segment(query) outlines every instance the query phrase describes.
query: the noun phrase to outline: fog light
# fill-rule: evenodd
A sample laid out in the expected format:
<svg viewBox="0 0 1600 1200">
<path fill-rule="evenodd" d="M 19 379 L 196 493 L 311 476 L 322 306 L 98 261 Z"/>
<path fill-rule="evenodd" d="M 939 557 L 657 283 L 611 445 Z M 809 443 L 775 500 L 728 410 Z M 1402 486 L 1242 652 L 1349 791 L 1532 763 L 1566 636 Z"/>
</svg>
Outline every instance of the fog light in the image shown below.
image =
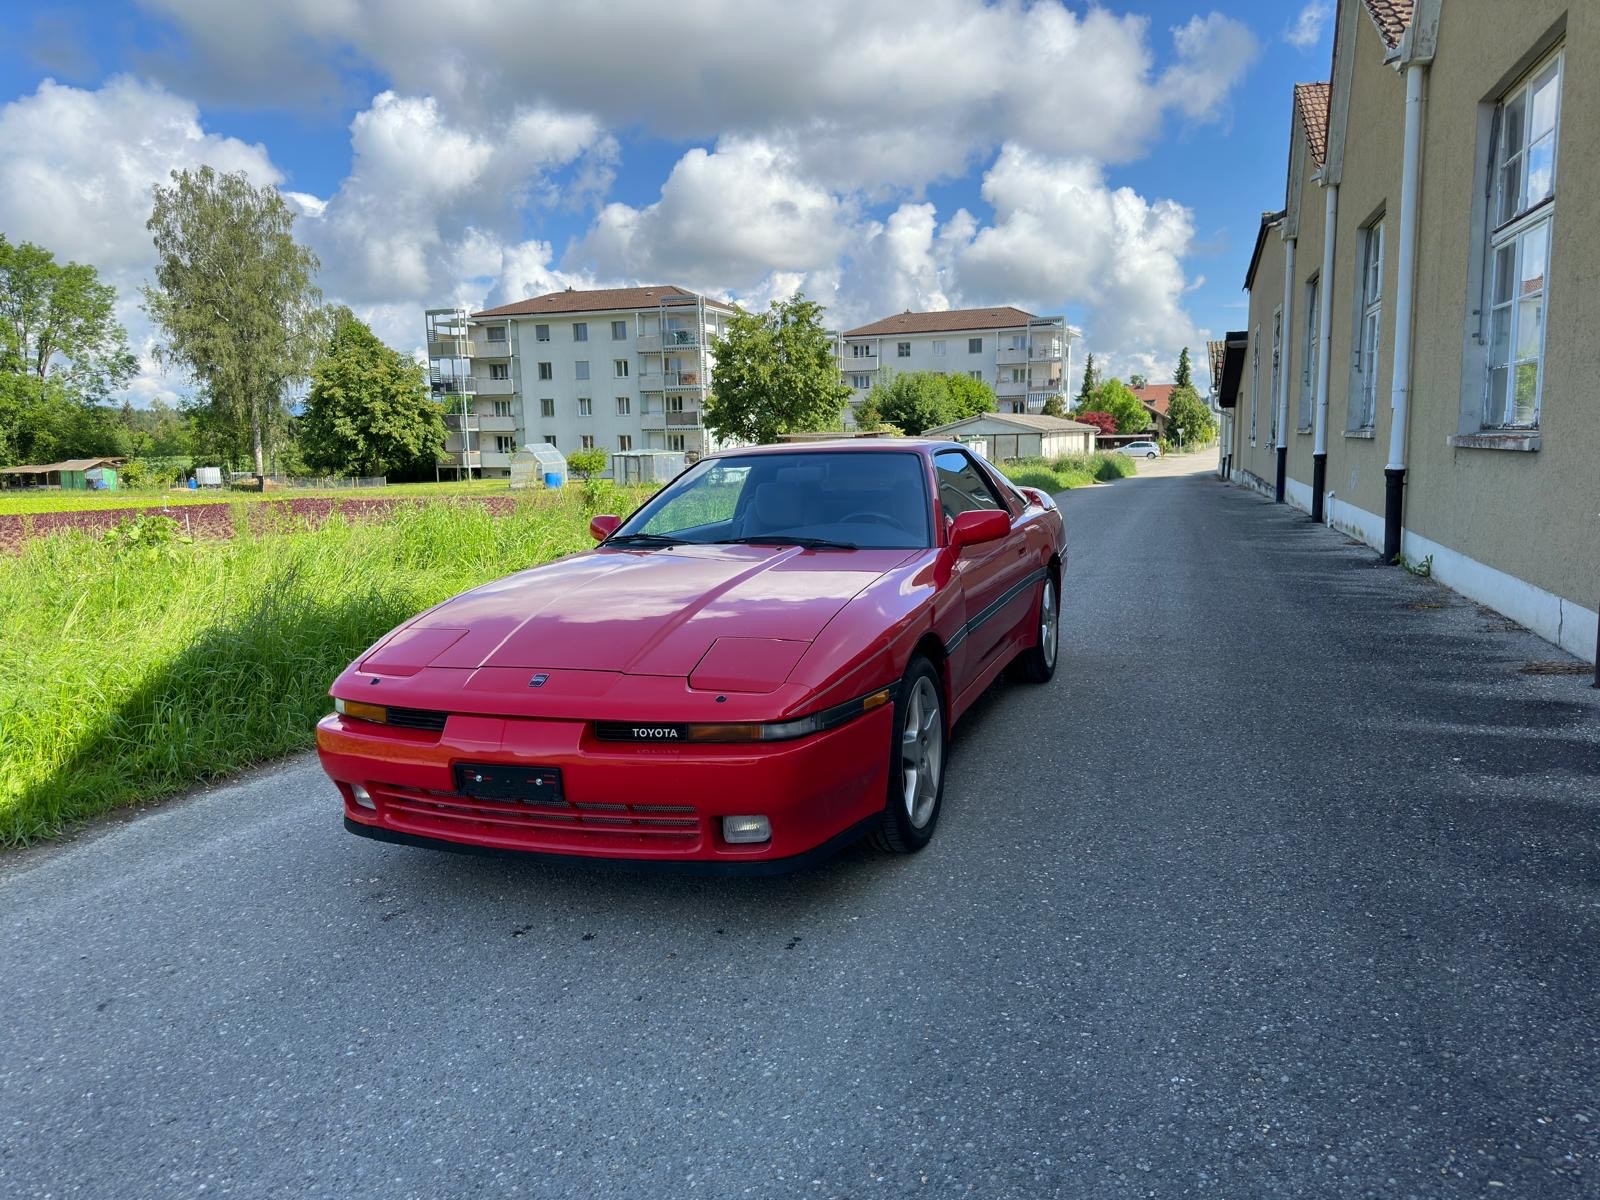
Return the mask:
<svg viewBox="0 0 1600 1200">
<path fill-rule="evenodd" d="M 359 806 L 376 812 L 376 805 L 370 794 L 361 785 L 351 785 L 352 792 L 355 803 Z"/>
<path fill-rule="evenodd" d="M 765 816 L 757 815 L 747 816 L 727 816 L 722 819 L 722 828 L 725 841 L 731 844 L 741 844 L 758 843 L 769 841 L 771 837 L 770 823 Z"/>
</svg>

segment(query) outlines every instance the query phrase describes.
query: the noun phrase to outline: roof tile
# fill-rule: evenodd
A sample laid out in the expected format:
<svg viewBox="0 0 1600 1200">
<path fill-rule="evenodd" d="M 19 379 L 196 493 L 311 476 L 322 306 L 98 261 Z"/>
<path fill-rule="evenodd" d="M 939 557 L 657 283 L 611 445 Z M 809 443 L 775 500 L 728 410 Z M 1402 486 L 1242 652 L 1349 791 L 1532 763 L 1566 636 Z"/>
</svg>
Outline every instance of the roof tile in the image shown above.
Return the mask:
<svg viewBox="0 0 1600 1200">
<path fill-rule="evenodd" d="M 1397 49 L 1412 19 L 1415 0 L 1363 0 L 1364 6 L 1377 28 L 1386 46 L 1391 50 Z"/>
<path fill-rule="evenodd" d="M 931 312 L 906 312 L 845 331 L 844 337 L 873 336 L 1013 328 L 1027 325 L 1035 315 L 1010 305 L 991 308 L 951 310 Z"/>
<path fill-rule="evenodd" d="M 627 310 L 656 307 L 665 300 L 691 300 L 697 298 L 695 293 L 674 285 L 656 285 L 639 287 L 581 290 L 567 289 L 476 312 L 473 317 L 495 317 Z"/>
<path fill-rule="evenodd" d="M 1308 147 L 1317 165 L 1322 166 L 1326 160 L 1331 84 L 1324 82 L 1295 84 L 1294 92 L 1296 109 L 1299 114 Z"/>
</svg>

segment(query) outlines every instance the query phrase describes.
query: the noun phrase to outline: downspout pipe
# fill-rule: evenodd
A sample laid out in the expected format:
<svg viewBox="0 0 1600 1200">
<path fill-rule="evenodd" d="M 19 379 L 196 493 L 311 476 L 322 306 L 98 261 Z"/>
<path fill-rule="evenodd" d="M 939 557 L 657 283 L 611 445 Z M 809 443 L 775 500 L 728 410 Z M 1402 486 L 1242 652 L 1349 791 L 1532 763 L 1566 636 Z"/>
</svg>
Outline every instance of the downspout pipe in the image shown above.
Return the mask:
<svg viewBox="0 0 1600 1200">
<path fill-rule="evenodd" d="M 1395 323 L 1389 456 L 1385 471 L 1386 490 L 1383 556 L 1386 562 L 1396 561 L 1401 553 L 1409 405 L 1411 387 L 1418 210 L 1420 187 L 1422 130 L 1425 113 L 1425 65 L 1413 62 L 1406 67 L 1406 93 Z"/>
<path fill-rule="evenodd" d="M 1275 501 L 1280 504 L 1285 503 L 1286 485 L 1287 438 L 1286 436 L 1292 338 L 1290 332 L 1293 327 L 1292 315 L 1297 237 L 1285 237 L 1285 266 L 1281 320 L 1279 328 L 1279 368 L 1277 406 L 1275 418 L 1276 436 L 1276 456 Z"/>
<path fill-rule="evenodd" d="M 1325 521 L 1325 502 L 1327 455 L 1327 433 L 1329 398 L 1333 296 L 1339 187 L 1337 183 L 1324 186 L 1325 202 L 1323 256 L 1319 280 L 1319 316 L 1318 339 L 1319 343 L 1313 459 L 1312 520 L 1321 523 Z"/>
</svg>

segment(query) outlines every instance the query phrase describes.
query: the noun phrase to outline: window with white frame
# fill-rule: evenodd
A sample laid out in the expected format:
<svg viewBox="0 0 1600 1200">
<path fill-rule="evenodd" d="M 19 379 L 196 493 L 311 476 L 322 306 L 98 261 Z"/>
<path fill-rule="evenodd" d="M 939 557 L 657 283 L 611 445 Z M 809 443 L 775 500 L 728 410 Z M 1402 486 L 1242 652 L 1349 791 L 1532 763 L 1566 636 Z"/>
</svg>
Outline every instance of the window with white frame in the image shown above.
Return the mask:
<svg viewBox="0 0 1600 1200">
<path fill-rule="evenodd" d="M 932 341 L 932 353 L 936 356 L 944 356 L 946 352 L 946 341 L 941 339 L 936 339 Z"/>
<path fill-rule="evenodd" d="M 1302 432 L 1312 429 L 1320 352 L 1319 328 L 1320 276 L 1314 275 L 1305 283 L 1303 310 L 1304 318 L 1297 428 Z"/>
<path fill-rule="evenodd" d="M 1368 430 L 1375 426 L 1379 383 L 1385 242 L 1383 222 L 1381 218 L 1361 231 L 1358 248 L 1360 271 L 1358 276 L 1359 304 L 1354 356 L 1354 386 L 1351 390 L 1352 402 L 1347 424 L 1353 430 Z"/>
<path fill-rule="evenodd" d="M 495 400 L 493 403 L 493 415 L 497 417 L 508 417 L 512 416 L 512 402 L 509 400 Z"/>
<path fill-rule="evenodd" d="M 626 320 L 613 320 L 611 323 L 611 332 L 612 340 L 626 340 L 628 335 Z"/>
<path fill-rule="evenodd" d="M 551 340 L 550 333 L 550 326 L 547 324 L 535 324 L 535 339 L 539 342 L 548 342 Z"/>
<path fill-rule="evenodd" d="M 540 415 L 544 418 L 553 418 L 555 414 L 555 402 L 553 398 L 541 398 L 540 403 Z"/>
<path fill-rule="evenodd" d="M 580 435 L 580 444 L 582 449 L 593 449 L 595 445 L 595 439 L 593 435 Z"/>
<path fill-rule="evenodd" d="M 1563 55 L 1558 52 L 1525 77 L 1499 105 L 1495 114 L 1491 161 L 1492 177 L 1488 220 L 1486 282 L 1489 290 L 1487 310 L 1488 350 L 1484 428 L 1538 428 L 1540 416 L 1551 234 L 1556 195 L 1557 148 Z"/>
<path fill-rule="evenodd" d="M 969 370 L 967 373 L 970 378 L 977 380 L 982 381 L 984 377 L 984 373 L 980 370 Z"/>
<path fill-rule="evenodd" d="M 507 341 L 507 331 L 505 326 L 491 326 L 486 329 L 486 341 L 493 343 L 503 343 Z"/>
<path fill-rule="evenodd" d="M 625 452 L 631 451 L 632 447 L 632 440 L 630 435 L 622 434 L 624 435 L 618 435 L 617 440 L 618 450 Z"/>
<path fill-rule="evenodd" d="M 586 360 L 577 360 L 574 365 L 575 367 L 575 378 L 578 380 L 586 380 L 590 379 L 590 363 Z"/>
<path fill-rule="evenodd" d="M 515 449 L 515 438 L 511 435 L 495 435 L 495 447 L 496 453 L 505 454 L 512 453 Z"/>
<path fill-rule="evenodd" d="M 573 329 L 574 341 L 579 342 L 586 342 L 588 338 L 588 326 L 586 322 L 574 322 Z"/>
<path fill-rule="evenodd" d="M 490 364 L 489 373 L 490 380 L 509 380 L 509 365 L 502 363 Z"/>
<path fill-rule="evenodd" d="M 908 358 L 911 354 L 911 342 L 897 342 L 897 357 L 902 358 Z"/>
<path fill-rule="evenodd" d="M 1283 345 L 1282 310 L 1281 306 L 1274 310 L 1273 321 L 1273 335 L 1271 361 L 1269 427 L 1268 447 L 1275 447 L 1278 443 L 1278 414 L 1282 383 L 1281 374 Z"/>
<path fill-rule="evenodd" d="M 543 438 L 544 443 L 553 447 L 557 446 L 557 439 L 556 435 L 550 435 L 546 434 Z"/>
<path fill-rule="evenodd" d="M 548 361 L 542 361 L 537 364 L 537 378 L 540 380 L 553 380 L 553 363 Z"/>
<path fill-rule="evenodd" d="M 586 397 L 581 397 L 577 399 L 577 412 L 580 417 L 588 417 L 592 416 L 592 398 Z"/>
<path fill-rule="evenodd" d="M 857 390 L 866 390 L 871 388 L 871 379 L 870 375 L 862 374 L 856 374 L 851 376 L 851 386 Z"/>
<path fill-rule="evenodd" d="M 864 358 L 871 357 L 873 353 L 873 347 L 867 343 L 853 343 L 851 346 L 852 356 L 858 358 Z"/>
<path fill-rule="evenodd" d="M 616 399 L 616 409 L 617 415 L 623 416 L 627 416 L 631 414 L 631 397 L 625 396 L 618 396 Z"/>
<path fill-rule="evenodd" d="M 1252 446 L 1256 444 L 1259 392 L 1260 342 L 1260 327 L 1257 326 L 1251 339 L 1251 394 L 1249 440 Z"/>
<path fill-rule="evenodd" d="M 619 378 L 625 378 L 629 377 L 629 364 L 627 359 L 616 359 L 614 362 L 614 377 Z"/>
<path fill-rule="evenodd" d="M 980 354 L 983 350 L 983 339 L 980 337 L 968 338 L 968 354 Z"/>
<path fill-rule="evenodd" d="M 682 434 L 668 434 L 666 437 L 667 449 L 675 451 L 682 451 L 686 449 L 686 437 Z"/>
</svg>

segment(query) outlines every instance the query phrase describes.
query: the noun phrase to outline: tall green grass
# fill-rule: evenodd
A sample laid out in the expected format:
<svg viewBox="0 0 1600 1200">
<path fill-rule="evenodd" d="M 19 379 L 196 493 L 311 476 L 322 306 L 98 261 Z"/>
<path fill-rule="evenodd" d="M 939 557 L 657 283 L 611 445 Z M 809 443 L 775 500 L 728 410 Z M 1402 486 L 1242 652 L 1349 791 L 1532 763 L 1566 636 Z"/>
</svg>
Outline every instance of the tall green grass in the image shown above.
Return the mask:
<svg viewBox="0 0 1600 1200">
<path fill-rule="evenodd" d="M 326 691 L 336 674 L 377 637 L 413 614 L 472 585 L 591 546 L 587 522 L 595 511 L 629 511 L 648 493 L 605 486 L 523 496 L 510 514 L 496 517 L 477 504 L 435 503 L 401 508 L 378 523 L 347 523 L 335 516 L 325 527 L 191 543 L 157 537 L 104 539 L 70 531 L 34 540 L 18 554 L 0 557 L 0 845 L 18 845 L 53 836 L 72 823 L 114 807 L 144 802 L 313 742 L 315 721 L 329 708 Z"/>
<path fill-rule="evenodd" d="M 1098 482 L 1106 482 L 1136 474 L 1138 466 L 1126 455 L 1101 452 L 1064 455 L 1050 461 L 1042 458 L 1011 460 L 1001 466 L 1001 470 L 1012 482 L 1021 486 L 1034 487 L 1052 494 Z"/>
<path fill-rule="evenodd" d="M 82 511 L 142 507 L 176 507 L 213 504 L 245 504 L 318 497 L 349 499 L 403 498 L 420 500 L 463 495 L 499 495 L 509 493 L 508 482 L 503 479 L 476 480 L 384 485 L 380 487 L 323 489 L 270 489 L 264 493 L 226 489 L 124 488 L 108 491 L 45 489 L 10 489 L 0 492 L 0 515 Z"/>
</svg>

